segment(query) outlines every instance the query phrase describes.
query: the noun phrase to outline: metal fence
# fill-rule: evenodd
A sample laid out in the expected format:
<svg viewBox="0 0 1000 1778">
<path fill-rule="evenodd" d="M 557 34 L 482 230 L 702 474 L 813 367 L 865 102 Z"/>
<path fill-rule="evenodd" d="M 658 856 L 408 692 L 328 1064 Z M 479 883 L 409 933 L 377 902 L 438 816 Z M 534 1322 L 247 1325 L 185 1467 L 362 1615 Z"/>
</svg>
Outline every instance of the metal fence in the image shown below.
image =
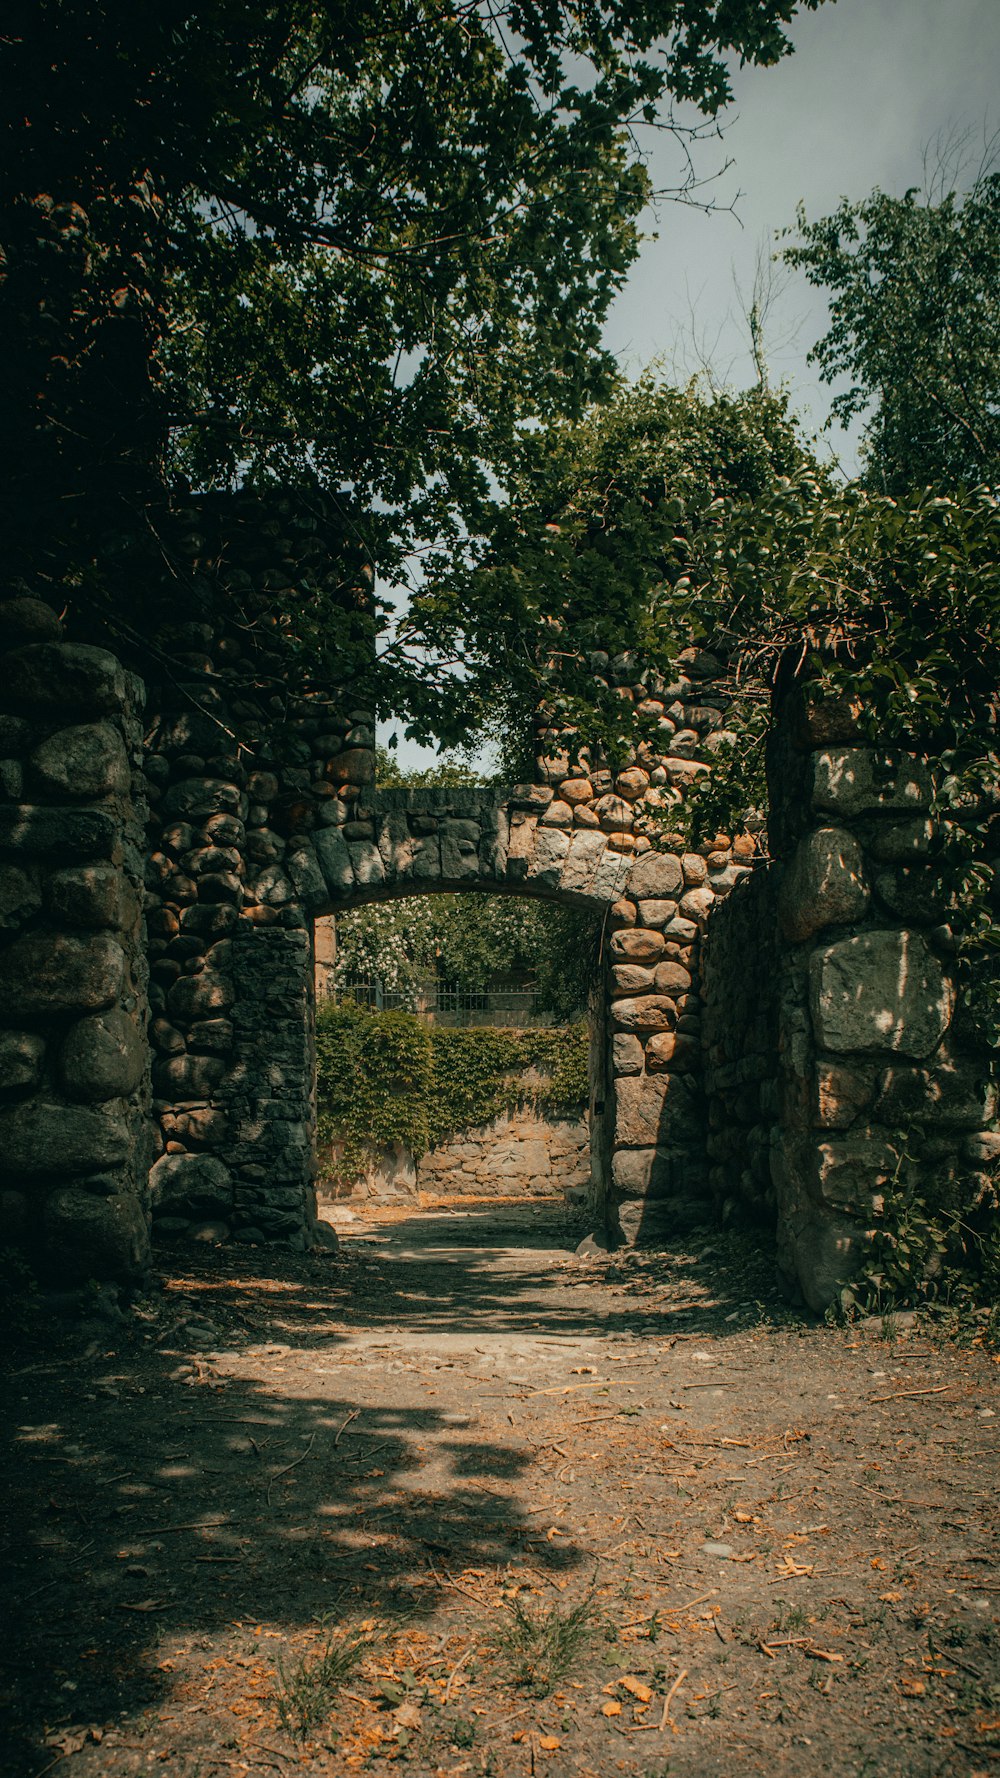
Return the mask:
<svg viewBox="0 0 1000 1778">
<path fill-rule="evenodd" d="M 379 978 L 349 977 L 341 981 L 327 980 L 324 991 L 338 1003 L 349 999 L 372 1010 L 407 1010 L 427 1022 L 454 1027 L 486 1026 L 517 1028 L 555 1023 L 554 1015 L 539 1007 L 537 990 L 531 986 L 499 985 L 484 989 L 476 988 L 461 983 L 430 980 L 419 985 L 417 992 L 388 989 Z"/>
</svg>

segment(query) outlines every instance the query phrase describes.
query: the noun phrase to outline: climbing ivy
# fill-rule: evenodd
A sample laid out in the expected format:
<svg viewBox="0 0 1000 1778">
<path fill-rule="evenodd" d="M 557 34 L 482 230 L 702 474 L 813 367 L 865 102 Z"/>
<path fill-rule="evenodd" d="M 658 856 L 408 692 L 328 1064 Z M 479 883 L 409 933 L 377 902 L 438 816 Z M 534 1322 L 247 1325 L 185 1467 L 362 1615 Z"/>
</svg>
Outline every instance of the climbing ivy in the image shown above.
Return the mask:
<svg viewBox="0 0 1000 1778">
<path fill-rule="evenodd" d="M 588 1027 L 584 1020 L 568 1026 L 521 1031 L 487 1028 L 460 1030 L 429 1026 L 405 1011 L 371 1012 L 350 1001 L 322 1006 L 317 1015 L 317 1131 L 321 1149 L 336 1141 L 343 1143 L 343 1172 L 356 1175 L 382 1147 L 398 1143 L 419 1158 L 431 1145 L 462 1129 L 475 1127 L 528 1101 L 540 1108 L 579 1111 L 588 1098 Z"/>
</svg>

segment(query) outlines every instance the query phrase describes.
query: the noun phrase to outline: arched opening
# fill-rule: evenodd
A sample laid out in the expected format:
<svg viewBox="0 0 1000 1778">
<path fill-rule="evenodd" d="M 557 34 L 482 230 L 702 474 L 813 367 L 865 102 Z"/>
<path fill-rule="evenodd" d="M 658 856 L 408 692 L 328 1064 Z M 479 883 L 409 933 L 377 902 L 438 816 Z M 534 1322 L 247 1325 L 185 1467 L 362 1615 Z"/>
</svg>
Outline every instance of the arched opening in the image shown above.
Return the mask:
<svg viewBox="0 0 1000 1778">
<path fill-rule="evenodd" d="M 607 1225 L 606 1045 L 602 984 L 604 922 L 591 910 L 536 896 L 446 891 L 376 898 L 314 919 L 316 1186 L 318 1220 L 354 1233 L 409 1216 L 460 1216 L 471 1225 L 568 1240 L 596 1230 L 603 1240 Z"/>
</svg>

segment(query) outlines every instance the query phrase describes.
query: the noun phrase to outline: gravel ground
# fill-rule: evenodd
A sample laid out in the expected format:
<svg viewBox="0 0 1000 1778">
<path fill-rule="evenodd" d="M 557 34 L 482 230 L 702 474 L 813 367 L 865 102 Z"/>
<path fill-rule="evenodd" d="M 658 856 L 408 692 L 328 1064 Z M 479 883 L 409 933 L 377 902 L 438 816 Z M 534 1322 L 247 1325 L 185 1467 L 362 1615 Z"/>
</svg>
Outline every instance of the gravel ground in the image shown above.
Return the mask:
<svg viewBox="0 0 1000 1778">
<path fill-rule="evenodd" d="M 121 1315 L 97 1299 L 87 1325 L 58 1323 L 47 1305 L 20 1309 L 9 1388 L 3 1693 L 9 1778 L 209 1777 L 248 1772 L 470 1774 L 625 1774 L 677 1778 L 730 1774 L 993 1774 L 1000 1764 L 1000 1570 L 996 1500 L 997 1361 L 969 1325 L 922 1325 L 907 1317 L 839 1329 L 801 1320 L 776 1297 L 769 1257 L 742 1239 L 707 1234 L 668 1255 L 576 1254 L 581 1233 L 560 1206 L 492 1203 L 341 1219 L 342 1250 L 300 1258 L 235 1248 L 166 1255 L 155 1290 Z"/>
</svg>

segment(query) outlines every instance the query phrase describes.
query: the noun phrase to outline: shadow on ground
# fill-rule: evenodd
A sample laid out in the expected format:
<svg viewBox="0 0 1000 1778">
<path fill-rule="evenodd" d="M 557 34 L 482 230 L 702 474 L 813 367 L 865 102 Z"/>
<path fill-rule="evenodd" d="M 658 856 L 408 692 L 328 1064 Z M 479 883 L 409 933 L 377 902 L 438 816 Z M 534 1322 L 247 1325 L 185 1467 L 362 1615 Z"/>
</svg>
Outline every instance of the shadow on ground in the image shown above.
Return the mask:
<svg viewBox="0 0 1000 1778">
<path fill-rule="evenodd" d="M 675 1269 L 659 1300 L 594 1309 L 594 1275 L 622 1275 L 614 1257 L 577 1260 L 570 1244 L 580 1231 L 537 1217 L 526 1223 L 434 1214 L 345 1243 L 343 1255 L 301 1258 L 236 1250 L 166 1256 L 157 1288 L 123 1315 L 59 1325 L 42 1305 L 23 1305 L 8 1388 L 4 1708 L 12 1725 L 7 1772 L 40 1773 L 54 1734 L 68 1725 L 102 1726 L 148 1716 L 172 1690 L 170 1664 L 161 1664 L 163 1636 L 201 1638 L 210 1652 L 220 1629 L 261 1620 L 287 1633 L 322 1618 L 347 1597 L 352 1618 L 369 1612 L 417 1621 L 431 1613 L 457 1571 L 498 1569 L 527 1553 L 536 1571 L 571 1574 L 582 1558 L 574 1540 L 546 1544 L 511 1490 L 533 1454 L 470 1435 L 457 1415 L 418 1399 L 405 1374 L 407 1350 L 431 1337 L 606 1340 L 676 1322 L 726 1333 L 755 1309 L 745 1270 L 726 1284 L 717 1251 L 647 1264 Z M 386 1366 L 385 1400 L 350 1387 L 350 1364 Z M 380 1359 L 371 1329 L 402 1357 Z"/>
</svg>

